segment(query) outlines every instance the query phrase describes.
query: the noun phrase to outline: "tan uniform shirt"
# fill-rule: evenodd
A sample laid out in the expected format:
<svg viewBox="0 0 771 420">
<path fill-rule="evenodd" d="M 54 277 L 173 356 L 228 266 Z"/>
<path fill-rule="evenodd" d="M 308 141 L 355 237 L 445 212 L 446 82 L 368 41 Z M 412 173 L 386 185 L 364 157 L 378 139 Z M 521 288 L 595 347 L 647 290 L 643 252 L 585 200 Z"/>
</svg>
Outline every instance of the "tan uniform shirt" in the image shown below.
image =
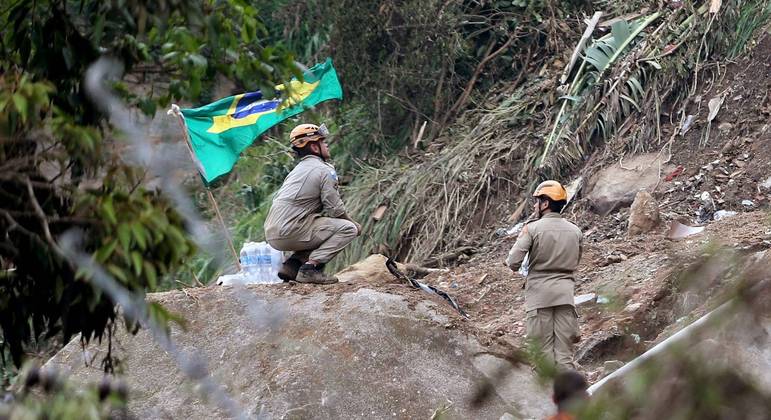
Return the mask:
<svg viewBox="0 0 771 420">
<path fill-rule="evenodd" d="M 579 228 L 572 223 L 562 218 L 560 214 L 551 212 L 545 214 L 538 220 L 526 224 L 506 260 L 508 266 L 515 270 L 519 269 L 525 256 L 529 253 L 529 269 L 526 281 L 525 293 L 526 311 L 535 309 L 561 305 L 574 305 L 574 273 L 578 266 L 581 254 L 582 234 Z"/>
<path fill-rule="evenodd" d="M 338 192 L 338 178 L 334 166 L 313 155 L 309 155 L 302 158 L 286 178 L 275 196 L 264 225 L 267 240 L 290 238 L 300 241 L 307 241 L 311 239 L 312 233 L 311 226 L 314 219 L 323 215 L 336 218 L 345 214 L 346 210 Z"/>
</svg>

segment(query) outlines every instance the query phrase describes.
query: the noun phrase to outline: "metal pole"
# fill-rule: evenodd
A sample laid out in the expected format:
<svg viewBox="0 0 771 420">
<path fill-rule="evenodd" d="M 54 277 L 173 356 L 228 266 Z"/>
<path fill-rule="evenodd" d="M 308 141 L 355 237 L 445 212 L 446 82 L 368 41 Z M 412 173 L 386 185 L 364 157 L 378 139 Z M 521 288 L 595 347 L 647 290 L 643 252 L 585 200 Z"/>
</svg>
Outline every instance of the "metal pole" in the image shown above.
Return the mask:
<svg viewBox="0 0 771 420">
<path fill-rule="evenodd" d="M 586 390 L 590 395 L 595 392 L 607 382 L 615 378 L 623 376 L 654 356 L 669 348 L 673 345 L 688 338 L 701 326 L 724 314 L 730 307 L 733 302 L 732 300 L 725 303 L 666 339 L 612 373 L 591 386 Z"/>
<path fill-rule="evenodd" d="M 236 265 L 239 271 L 243 268 L 241 267 L 238 254 L 235 249 L 230 233 L 225 223 L 215 199 L 211 191 L 208 186 L 204 186 L 209 200 L 221 225 L 230 249 L 234 257 Z M 180 129 L 183 131 L 186 145 L 191 158 L 194 164 L 199 165 L 190 143 L 189 134 L 186 128 L 184 120 L 178 106 L 172 104 L 172 107 L 169 111 L 177 116 Z"/>
</svg>

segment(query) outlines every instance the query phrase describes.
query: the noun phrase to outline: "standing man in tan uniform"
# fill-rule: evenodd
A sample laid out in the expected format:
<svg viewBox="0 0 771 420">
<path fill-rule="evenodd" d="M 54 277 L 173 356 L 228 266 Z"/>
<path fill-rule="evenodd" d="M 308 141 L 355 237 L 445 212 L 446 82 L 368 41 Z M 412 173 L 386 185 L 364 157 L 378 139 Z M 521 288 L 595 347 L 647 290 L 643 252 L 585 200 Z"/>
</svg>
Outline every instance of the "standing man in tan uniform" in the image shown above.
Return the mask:
<svg viewBox="0 0 771 420">
<path fill-rule="evenodd" d="M 290 132 L 290 144 L 300 160 L 286 178 L 275 196 L 264 225 L 266 240 L 274 249 L 294 252 L 283 264 L 278 275 L 284 281 L 295 280 L 300 283 L 335 284 L 339 279 L 323 274 L 324 265 L 341 251 L 361 233 L 361 226 L 349 218 L 338 190 L 338 178 L 334 166 L 327 162 L 330 156 L 325 140 L 328 135 L 325 125 L 301 124 Z"/>
<path fill-rule="evenodd" d="M 574 273 L 580 261 L 582 242 L 582 234 L 579 228 L 561 217 L 561 212 L 567 201 L 567 192 L 559 182 L 550 180 L 539 184 L 534 193 L 534 220 L 526 223 L 521 233 L 506 259 L 506 264 L 515 272 L 519 269 L 527 254 L 529 268 L 525 284 L 526 322 L 527 337 L 538 343 L 546 356 L 555 362 L 560 369 L 568 369 L 575 368 L 573 357 L 573 347 L 580 337 L 577 315 L 574 305 Z"/>
</svg>

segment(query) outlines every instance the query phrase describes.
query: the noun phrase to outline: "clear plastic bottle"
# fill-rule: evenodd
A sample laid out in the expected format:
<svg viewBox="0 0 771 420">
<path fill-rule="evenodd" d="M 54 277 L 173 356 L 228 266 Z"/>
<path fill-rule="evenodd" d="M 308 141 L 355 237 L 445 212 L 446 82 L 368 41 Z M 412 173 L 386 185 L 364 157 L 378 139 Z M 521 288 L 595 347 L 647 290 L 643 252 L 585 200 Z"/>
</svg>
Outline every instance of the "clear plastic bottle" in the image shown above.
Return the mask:
<svg viewBox="0 0 771 420">
<path fill-rule="evenodd" d="M 259 281 L 260 273 L 259 261 L 260 262 L 259 248 L 257 243 L 250 243 L 250 277 L 249 282 L 255 282 Z"/>
<path fill-rule="evenodd" d="M 271 274 L 271 247 L 265 242 L 260 242 L 260 255 L 261 259 L 260 270 L 260 283 L 272 283 Z"/>
<path fill-rule="evenodd" d="M 254 283 L 262 283 L 264 276 L 264 261 L 263 263 L 264 255 L 263 245 L 261 241 L 255 244 L 255 250 L 256 260 L 255 269 L 256 273 Z"/>
<path fill-rule="evenodd" d="M 283 261 L 283 254 L 279 251 L 268 246 L 270 253 L 270 283 L 282 283 L 282 280 L 278 278 L 278 271 L 279 271 Z"/>
<path fill-rule="evenodd" d="M 240 251 L 240 259 L 241 271 L 244 275 L 247 272 L 248 268 L 248 262 L 247 243 L 245 243 L 242 247 Z"/>
</svg>

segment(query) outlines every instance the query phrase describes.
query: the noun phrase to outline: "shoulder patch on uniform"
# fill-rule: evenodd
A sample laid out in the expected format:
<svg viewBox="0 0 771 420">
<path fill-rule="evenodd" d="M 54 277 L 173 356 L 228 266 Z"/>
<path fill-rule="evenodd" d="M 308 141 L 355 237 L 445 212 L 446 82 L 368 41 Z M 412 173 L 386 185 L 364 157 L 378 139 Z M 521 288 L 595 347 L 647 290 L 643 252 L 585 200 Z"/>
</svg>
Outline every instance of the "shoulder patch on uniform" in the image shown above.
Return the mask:
<svg viewBox="0 0 771 420">
<path fill-rule="evenodd" d="M 333 180 L 337 182 L 338 180 L 338 176 L 336 170 L 332 169 L 330 169 L 329 172 L 330 176 Z"/>
</svg>

